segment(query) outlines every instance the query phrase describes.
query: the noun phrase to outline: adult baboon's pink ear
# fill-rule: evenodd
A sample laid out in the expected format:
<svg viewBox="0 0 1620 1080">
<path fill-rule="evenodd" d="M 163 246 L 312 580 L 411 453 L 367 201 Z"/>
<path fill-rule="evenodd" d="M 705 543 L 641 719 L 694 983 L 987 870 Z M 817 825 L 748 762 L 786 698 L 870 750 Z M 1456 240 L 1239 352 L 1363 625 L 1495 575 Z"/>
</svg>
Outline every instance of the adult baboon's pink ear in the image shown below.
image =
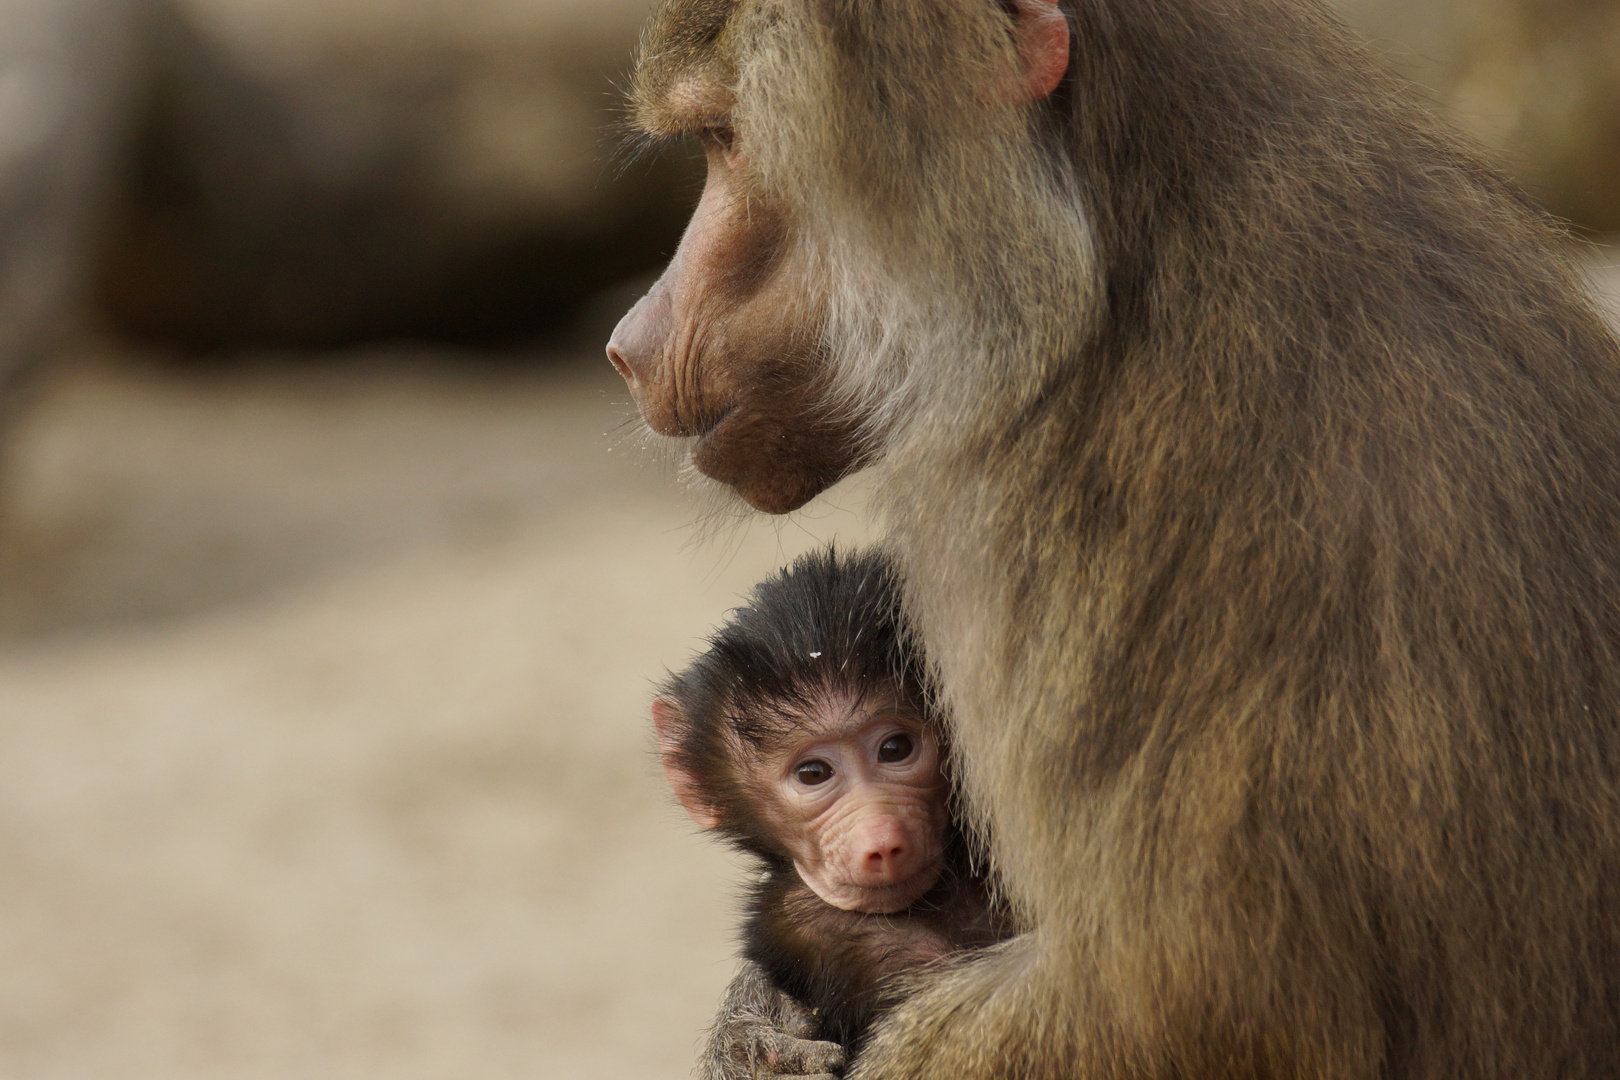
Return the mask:
<svg viewBox="0 0 1620 1080">
<path fill-rule="evenodd" d="M 1024 100 L 1033 102 L 1044 99 L 1054 91 L 1066 73 L 1069 61 L 1069 30 L 1066 19 L 1056 0 L 1011 0 L 1012 13 L 1015 21 L 1015 36 L 1024 79 L 1021 89 Z"/>
<path fill-rule="evenodd" d="M 679 754 L 681 738 L 688 726 L 688 721 L 679 703 L 673 698 L 662 696 L 654 700 L 651 709 L 659 744 L 661 763 L 667 779 L 678 801 L 697 824 L 704 829 L 712 829 L 720 824 L 721 816 L 705 796 L 698 780 L 686 767 Z"/>
</svg>

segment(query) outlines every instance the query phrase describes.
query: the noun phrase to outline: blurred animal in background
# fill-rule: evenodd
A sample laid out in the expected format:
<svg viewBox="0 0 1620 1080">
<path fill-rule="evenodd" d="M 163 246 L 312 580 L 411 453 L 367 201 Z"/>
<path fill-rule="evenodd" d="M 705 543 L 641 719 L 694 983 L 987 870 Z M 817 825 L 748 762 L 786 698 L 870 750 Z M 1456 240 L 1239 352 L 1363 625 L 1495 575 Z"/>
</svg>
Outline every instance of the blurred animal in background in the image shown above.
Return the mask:
<svg viewBox="0 0 1620 1080">
<path fill-rule="evenodd" d="M 811 553 L 760 586 L 687 669 L 669 678 L 652 706 L 664 768 L 681 803 L 700 826 L 715 830 L 760 862 L 763 871 L 751 891 L 744 945 L 747 1008 L 796 1015 L 797 1023 L 764 1046 L 746 1026 L 738 1039 L 728 1008 L 710 1041 L 709 1067 L 714 1074 L 746 1073 L 762 1054 L 828 1073 L 857 1051 L 873 1020 L 902 998 L 908 976 L 961 950 L 984 947 L 1011 934 L 951 815 L 944 732 L 929 711 L 923 664 L 912 651 L 901 613 L 899 584 L 880 550 L 845 556 L 829 549 Z"/>
<path fill-rule="evenodd" d="M 1556 1078 L 1613 1076 L 1620 1056 L 1620 460 L 1620 352 L 1552 224 L 1517 189 L 1409 101 L 1324 6 L 1311 0 L 667 0 L 646 30 L 631 106 L 648 140 L 698 139 L 708 158 L 707 187 L 670 268 L 616 330 L 608 352 L 654 432 L 691 438 L 694 465 L 763 511 L 791 511 L 852 470 L 872 466 L 912 624 L 934 669 L 971 833 L 983 839 L 1024 934 L 940 970 L 878 1022 L 851 1071 L 858 1078 L 1083 1077 Z"/>
</svg>

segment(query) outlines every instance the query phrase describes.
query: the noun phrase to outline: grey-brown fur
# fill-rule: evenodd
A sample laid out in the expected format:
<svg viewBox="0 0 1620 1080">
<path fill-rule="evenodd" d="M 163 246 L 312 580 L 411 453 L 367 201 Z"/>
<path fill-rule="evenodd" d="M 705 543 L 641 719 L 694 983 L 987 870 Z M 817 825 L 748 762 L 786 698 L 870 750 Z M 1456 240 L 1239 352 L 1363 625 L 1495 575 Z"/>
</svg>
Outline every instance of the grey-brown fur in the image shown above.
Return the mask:
<svg viewBox="0 0 1620 1080">
<path fill-rule="evenodd" d="M 950 707 L 958 775 L 1029 932 L 939 979 L 892 1014 L 853 1069 L 862 1080 L 1089 1077 L 1590 1080 L 1620 1073 L 1620 356 L 1546 222 L 1495 172 L 1419 115 L 1313 0 L 1064 0 L 1073 43 L 1067 79 L 1051 97 L 1024 108 L 985 90 L 1016 61 L 1008 10 L 993 0 L 739 0 L 689 69 L 730 72 L 735 138 L 747 153 L 748 183 L 775 199 L 794 239 L 787 260 L 823 296 L 822 351 L 840 390 L 831 407 L 864 423 L 879 490 L 917 626 Z M 740 346 L 730 340 L 680 354 L 683 364 L 732 364 Z M 649 130 L 685 130 L 644 95 L 637 108 Z M 662 86 L 679 85 L 680 64 L 663 55 Z M 689 0 L 672 0 L 659 18 L 676 27 Z"/>
<path fill-rule="evenodd" d="M 815 1018 L 797 1001 L 776 987 L 757 964 L 744 960 L 727 992 L 708 1038 L 697 1073 L 700 1080 L 745 1080 L 778 1075 L 804 1077 L 808 1080 L 831 1080 L 842 1073 L 845 1064 L 843 1048 L 839 1043 L 814 1040 Z"/>
</svg>

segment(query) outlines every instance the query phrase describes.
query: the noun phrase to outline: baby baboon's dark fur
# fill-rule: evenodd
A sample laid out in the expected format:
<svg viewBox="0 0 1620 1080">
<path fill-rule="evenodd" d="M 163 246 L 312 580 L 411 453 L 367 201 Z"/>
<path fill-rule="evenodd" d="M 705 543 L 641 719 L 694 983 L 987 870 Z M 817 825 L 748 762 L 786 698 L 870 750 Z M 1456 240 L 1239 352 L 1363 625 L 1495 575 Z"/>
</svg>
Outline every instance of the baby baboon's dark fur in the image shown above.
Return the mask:
<svg viewBox="0 0 1620 1080">
<path fill-rule="evenodd" d="M 763 815 L 744 760 L 749 746 L 767 745 L 802 722 L 797 717 L 826 707 L 829 692 L 843 702 L 892 693 L 928 719 L 923 667 L 909 646 L 901 614 L 899 584 L 888 561 L 878 550 L 847 557 L 829 549 L 805 555 L 784 571 L 759 585 L 688 668 L 667 680 L 660 692 L 678 703 L 684 723 L 674 755 L 712 802 L 722 832 L 736 847 L 760 859 L 762 873 L 750 892 L 743 954 L 774 986 L 810 1011 L 810 1038 L 838 1043 L 855 1053 L 873 1020 L 900 999 L 905 978 L 947 951 L 987 946 L 1008 936 L 1007 921 L 993 908 L 983 876 L 975 871 L 959 833 L 949 836 L 941 881 L 920 900 L 902 912 L 880 915 L 841 910 L 823 901 L 799 878 L 778 834 Z"/>
</svg>

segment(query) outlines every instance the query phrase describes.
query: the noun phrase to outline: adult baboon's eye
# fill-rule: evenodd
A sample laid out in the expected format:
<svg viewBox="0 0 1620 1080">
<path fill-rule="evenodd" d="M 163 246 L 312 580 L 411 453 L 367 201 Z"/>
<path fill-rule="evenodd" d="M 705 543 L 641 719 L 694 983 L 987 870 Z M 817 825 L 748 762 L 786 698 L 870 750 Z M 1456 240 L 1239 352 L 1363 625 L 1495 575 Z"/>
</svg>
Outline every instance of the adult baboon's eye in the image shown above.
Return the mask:
<svg viewBox="0 0 1620 1080">
<path fill-rule="evenodd" d="M 815 786 L 823 783 L 832 777 L 833 769 L 829 763 L 818 759 L 812 759 L 799 764 L 795 769 L 795 775 L 798 781 L 808 786 Z"/>
<path fill-rule="evenodd" d="M 902 733 L 897 733 L 885 739 L 880 745 L 878 751 L 878 760 L 885 763 L 895 763 L 903 761 L 910 757 L 914 750 L 914 742 L 909 735 Z"/>
<path fill-rule="evenodd" d="M 728 125 L 718 125 L 706 128 L 701 132 L 701 138 L 705 141 L 711 143 L 723 153 L 729 153 L 734 146 L 736 137 L 734 128 Z"/>
</svg>

